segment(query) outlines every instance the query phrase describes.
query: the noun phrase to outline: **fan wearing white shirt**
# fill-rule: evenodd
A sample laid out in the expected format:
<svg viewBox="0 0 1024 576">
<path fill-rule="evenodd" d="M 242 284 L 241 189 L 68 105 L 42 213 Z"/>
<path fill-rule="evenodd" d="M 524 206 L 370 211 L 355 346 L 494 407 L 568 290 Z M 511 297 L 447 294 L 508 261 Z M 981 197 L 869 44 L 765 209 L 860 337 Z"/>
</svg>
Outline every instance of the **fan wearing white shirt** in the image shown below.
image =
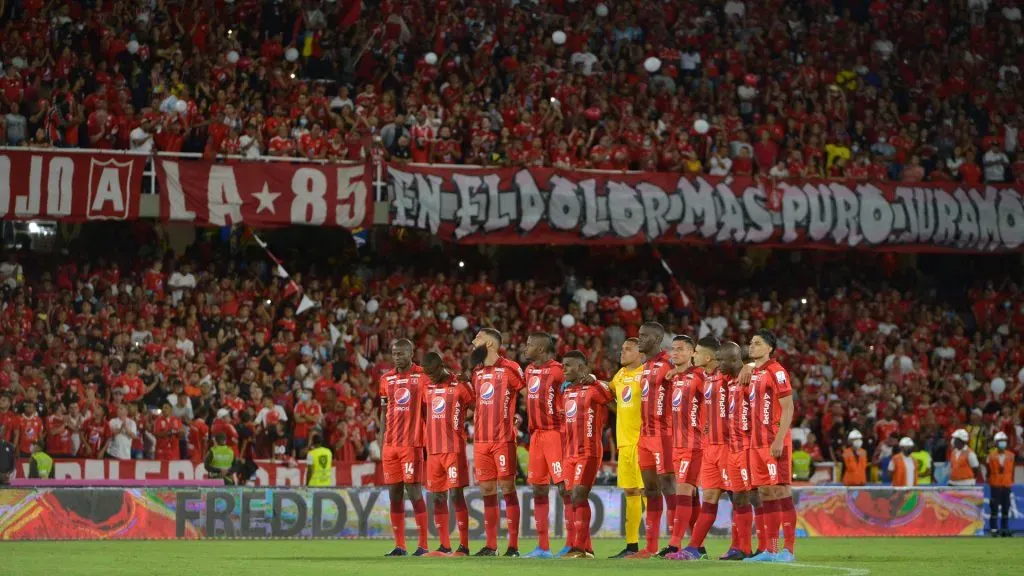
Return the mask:
<svg viewBox="0 0 1024 576">
<path fill-rule="evenodd" d="M 128 417 L 126 405 L 121 404 L 117 406 L 116 417 L 109 422 L 109 430 L 111 437 L 107 451 L 110 456 L 116 459 L 127 460 L 131 460 L 131 451 L 132 441 L 138 437 L 138 430 L 135 421 Z"/>
<path fill-rule="evenodd" d="M 152 129 L 152 123 L 149 118 L 143 117 L 140 125 L 131 131 L 129 135 L 131 150 L 135 152 L 148 153 L 152 153 L 154 144 Z"/>
<path fill-rule="evenodd" d="M 182 265 L 180 270 L 173 272 L 168 280 L 167 285 L 172 291 L 172 300 L 175 305 L 180 302 L 186 289 L 190 290 L 195 288 L 197 284 L 196 278 L 191 272 L 191 266 L 187 263 Z"/>
<path fill-rule="evenodd" d="M 993 141 L 988 151 L 984 154 L 983 159 L 984 174 L 986 182 L 1004 182 L 1006 179 L 1006 168 L 1009 164 L 1009 160 L 1005 153 L 1000 150 L 998 142 Z"/>
<path fill-rule="evenodd" d="M 725 176 L 730 173 L 732 166 L 732 161 L 727 155 L 727 149 L 724 147 L 719 147 L 709 161 L 710 171 L 709 169 L 709 174 L 713 176 Z"/>
</svg>

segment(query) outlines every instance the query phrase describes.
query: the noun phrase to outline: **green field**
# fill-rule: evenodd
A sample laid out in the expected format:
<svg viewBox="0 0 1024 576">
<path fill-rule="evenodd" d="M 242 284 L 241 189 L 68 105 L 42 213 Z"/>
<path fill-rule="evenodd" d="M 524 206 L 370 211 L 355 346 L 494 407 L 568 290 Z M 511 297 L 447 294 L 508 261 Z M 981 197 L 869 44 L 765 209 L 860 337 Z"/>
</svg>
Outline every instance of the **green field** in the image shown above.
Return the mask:
<svg viewBox="0 0 1024 576">
<path fill-rule="evenodd" d="M 489 558 L 382 558 L 389 549 L 388 541 L 234 541 L 56 542 L 0 543 L 0 575 L 23 576 L 111 576 L 124 575 L 213 576 L 266 575 L 270 576 L 355 575 L 417 576 L 442 575 L 475 576 L 522 576 L 525 569 L 540 575 L 580 575 L 582 571 L 598 574 L 664 574 L 670 571 L 694 571 L 704 575 L 759 575 L 842 576 L 890 575 L 960 576 L 1017 575 L 1024 573 L 1024 540 L 976 538 L 926 539 L 810 539 L 798 541 L 796 565 L 727 563 L 718 561 L 674 562 L 659 560 L 632 561 L 616 560 L 536 560 Z M 620 550 L 620 541 L 594 541 L 600 559 Z M 708 541 L 709 552 L 720 555 L 728 545 L 724 540 Z M 522 552 L 532 550 L 534 542 L 523 541 Z"/>
</svg>

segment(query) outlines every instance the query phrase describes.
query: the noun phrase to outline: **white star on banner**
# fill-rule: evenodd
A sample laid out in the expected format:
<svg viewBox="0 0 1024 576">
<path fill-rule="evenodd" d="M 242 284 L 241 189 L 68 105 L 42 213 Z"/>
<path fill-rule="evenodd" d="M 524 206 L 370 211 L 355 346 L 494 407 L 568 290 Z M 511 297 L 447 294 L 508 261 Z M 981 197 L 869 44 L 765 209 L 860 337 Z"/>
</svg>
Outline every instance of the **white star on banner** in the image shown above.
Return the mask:
<svg viewBox="0 0 1024 576">
<path fill-rule="evenodd" d="M 259 202 L 256 212 L 257 215 L 265 211 L 269 211 L 272 214 L 276 215 L 275 201 L 282 194 L 278 193 L 273 193 L 269 191 L 269 187 L 267 183 L 265 183 L 261 192 L 255 193 L 253 195 Z"/>
</svg>

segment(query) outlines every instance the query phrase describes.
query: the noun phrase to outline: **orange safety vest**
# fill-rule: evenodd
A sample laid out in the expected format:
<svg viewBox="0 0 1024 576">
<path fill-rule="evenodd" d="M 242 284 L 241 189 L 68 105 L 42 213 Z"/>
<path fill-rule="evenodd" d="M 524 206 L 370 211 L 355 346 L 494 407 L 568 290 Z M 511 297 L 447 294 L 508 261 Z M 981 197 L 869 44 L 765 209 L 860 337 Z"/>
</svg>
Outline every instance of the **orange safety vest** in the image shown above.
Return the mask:
<svg viewBox="0 0 1024 576">
<path fill-rule="evenodd" d="M 969 458 L 972 452 L 968 447 L 960 450 L 953 450 L 951 456 L 951 468 L 950 481 L 968 481 L 975 478 L 975 474 L 970 465 Z"/>
<path fill-rule="evenodd" d="M 1012 487 L 1014 478 L 1014 456 L 1012 452 L 1006 451 L 1004 452 L 994 451 L 989 454 L 987 461 L 988 475 L 988 483 L 993 487 L 1002 487 L 1007 488 Z"/>
<path fill-rule="evenodd" d="M 905 464 L 905 459 L 901 452 L 897 452 L 892 455 L 891 460 L 893 467 L 891 482 L 893 486 L 907 486 L 908 473 L 912 482 L 908 485 L 917 485 L 917 474 L 915 465 L 909 471 Z"/>
<path fill-rule="evenodd" d="M 849 486 L 862 486 L 866 484 L 867 459 L 865 450 L 861 449 L 846 448 L 843 453 L 843 473 L 842 480 L 844 485 Z"/>
</svg>

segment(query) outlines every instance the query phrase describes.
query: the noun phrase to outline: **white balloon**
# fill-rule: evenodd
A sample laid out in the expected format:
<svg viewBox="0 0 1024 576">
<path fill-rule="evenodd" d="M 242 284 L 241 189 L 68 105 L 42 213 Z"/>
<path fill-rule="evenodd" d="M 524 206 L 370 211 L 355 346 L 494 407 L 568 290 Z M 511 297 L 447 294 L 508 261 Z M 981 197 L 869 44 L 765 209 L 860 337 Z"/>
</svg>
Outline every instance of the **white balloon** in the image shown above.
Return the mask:
<svg viewBox="0 0 1024 576">
<path fill-rule="evenodd" d="M 458 316 L 453 319 L 452 324 L 454 331 L 461 332 L 467 329 L 469 326 L 468 320 L 463 316 Z"/>
<path fill-rule="evenodd" d="M 127 45 L 127 49 L 130 54 L 135 54 L 139 51 L 140 46 L 139 42 L 135 40 L 130 40 Z"/>
<path fill-rule="evenodd" d="M 299 56 L 299 53 L 297 49 L 293 47 L 289 47 L 285 52 L 285 57 L 288 62 L 293 62 L 297 60 Z"/>
<path fill-rule="evenodd" d="M 603 4 L 598 4 L 595 10 L 597 17 L 607 17 L 609 13 L 609 9 L 606 5 L 602 3 Z"/>
<path fill-rule="evenodd" d="M 227 55 L 227 61 L 232 64 L 236 64 L 239 61 L 240 57 L 238 52 L 234 50 L 230 50 Z"/>
<path fill-rule="evenodd" d="M 438 60 L 438 56 L 434 52 L 430 52 L 425 55 L 424 59 L 427 64 L 432 66 L 436 64 Z"/>
<path fill-rule="evenodd" d="M 570 328 L 574 326 L 576 322 L 575 318 L 570 314 L 566 313 L 561 318 L 561 325 L 566 328 Z"/>
<path fill-rule="evenodd" d="M 1017 376 L 1018 382 L 1024 384 L 1024 368 L 1022 368 L 1018 374 Z"/>
<path fill-rule="evenodd" d="M 562 45 L 566 43 L 567 37 L 564 31 L 555 31 L 552 35 L 552 41 L 557 45 Z"/>
<path fill-rule="evenodd" d="M 709 130 L 710 127 L 707 121 L 703 119 L 699 119 L 694 122 L 694 129 L 697 133 L 702 134 L 706 134 Z"/>
<path fill-rule="evenodd" d="M 631 295 L 626 295 L 620 298 L 620 305 L 621 309 L 628 312 L 636 309 L 638 305 L 637 301 L 635 297 Z"/>
<path fill-rule="evenodd" d="M 1005 391 L 1006 387 L 1006 383 L 1004 379 L 1000 377 L 996 377 L 990 382 L 990 387 L 994 395 L 1001 395 Z"/>
<path fill-rule="evenodd" d="M 660 70 L 662 64 L 659 58 L 653 57 L 648 57 L 644 62 L 644 67 L 646 71 L 652 74 Z"/>
<path fill-rule="evenodd" d="M 176 100 L 175 107 L 176 111 L 180 113 L 185 113 L 188 109 L 188 102 L 184 100 Z"/>
<path fill-rule="evenodd" d="M 378 300 L 374 299 L 370 299 L 366 304 L 366 311 L 370 313 L 375 313 L 379 308 L 379 304 Z"/>
</svg>

